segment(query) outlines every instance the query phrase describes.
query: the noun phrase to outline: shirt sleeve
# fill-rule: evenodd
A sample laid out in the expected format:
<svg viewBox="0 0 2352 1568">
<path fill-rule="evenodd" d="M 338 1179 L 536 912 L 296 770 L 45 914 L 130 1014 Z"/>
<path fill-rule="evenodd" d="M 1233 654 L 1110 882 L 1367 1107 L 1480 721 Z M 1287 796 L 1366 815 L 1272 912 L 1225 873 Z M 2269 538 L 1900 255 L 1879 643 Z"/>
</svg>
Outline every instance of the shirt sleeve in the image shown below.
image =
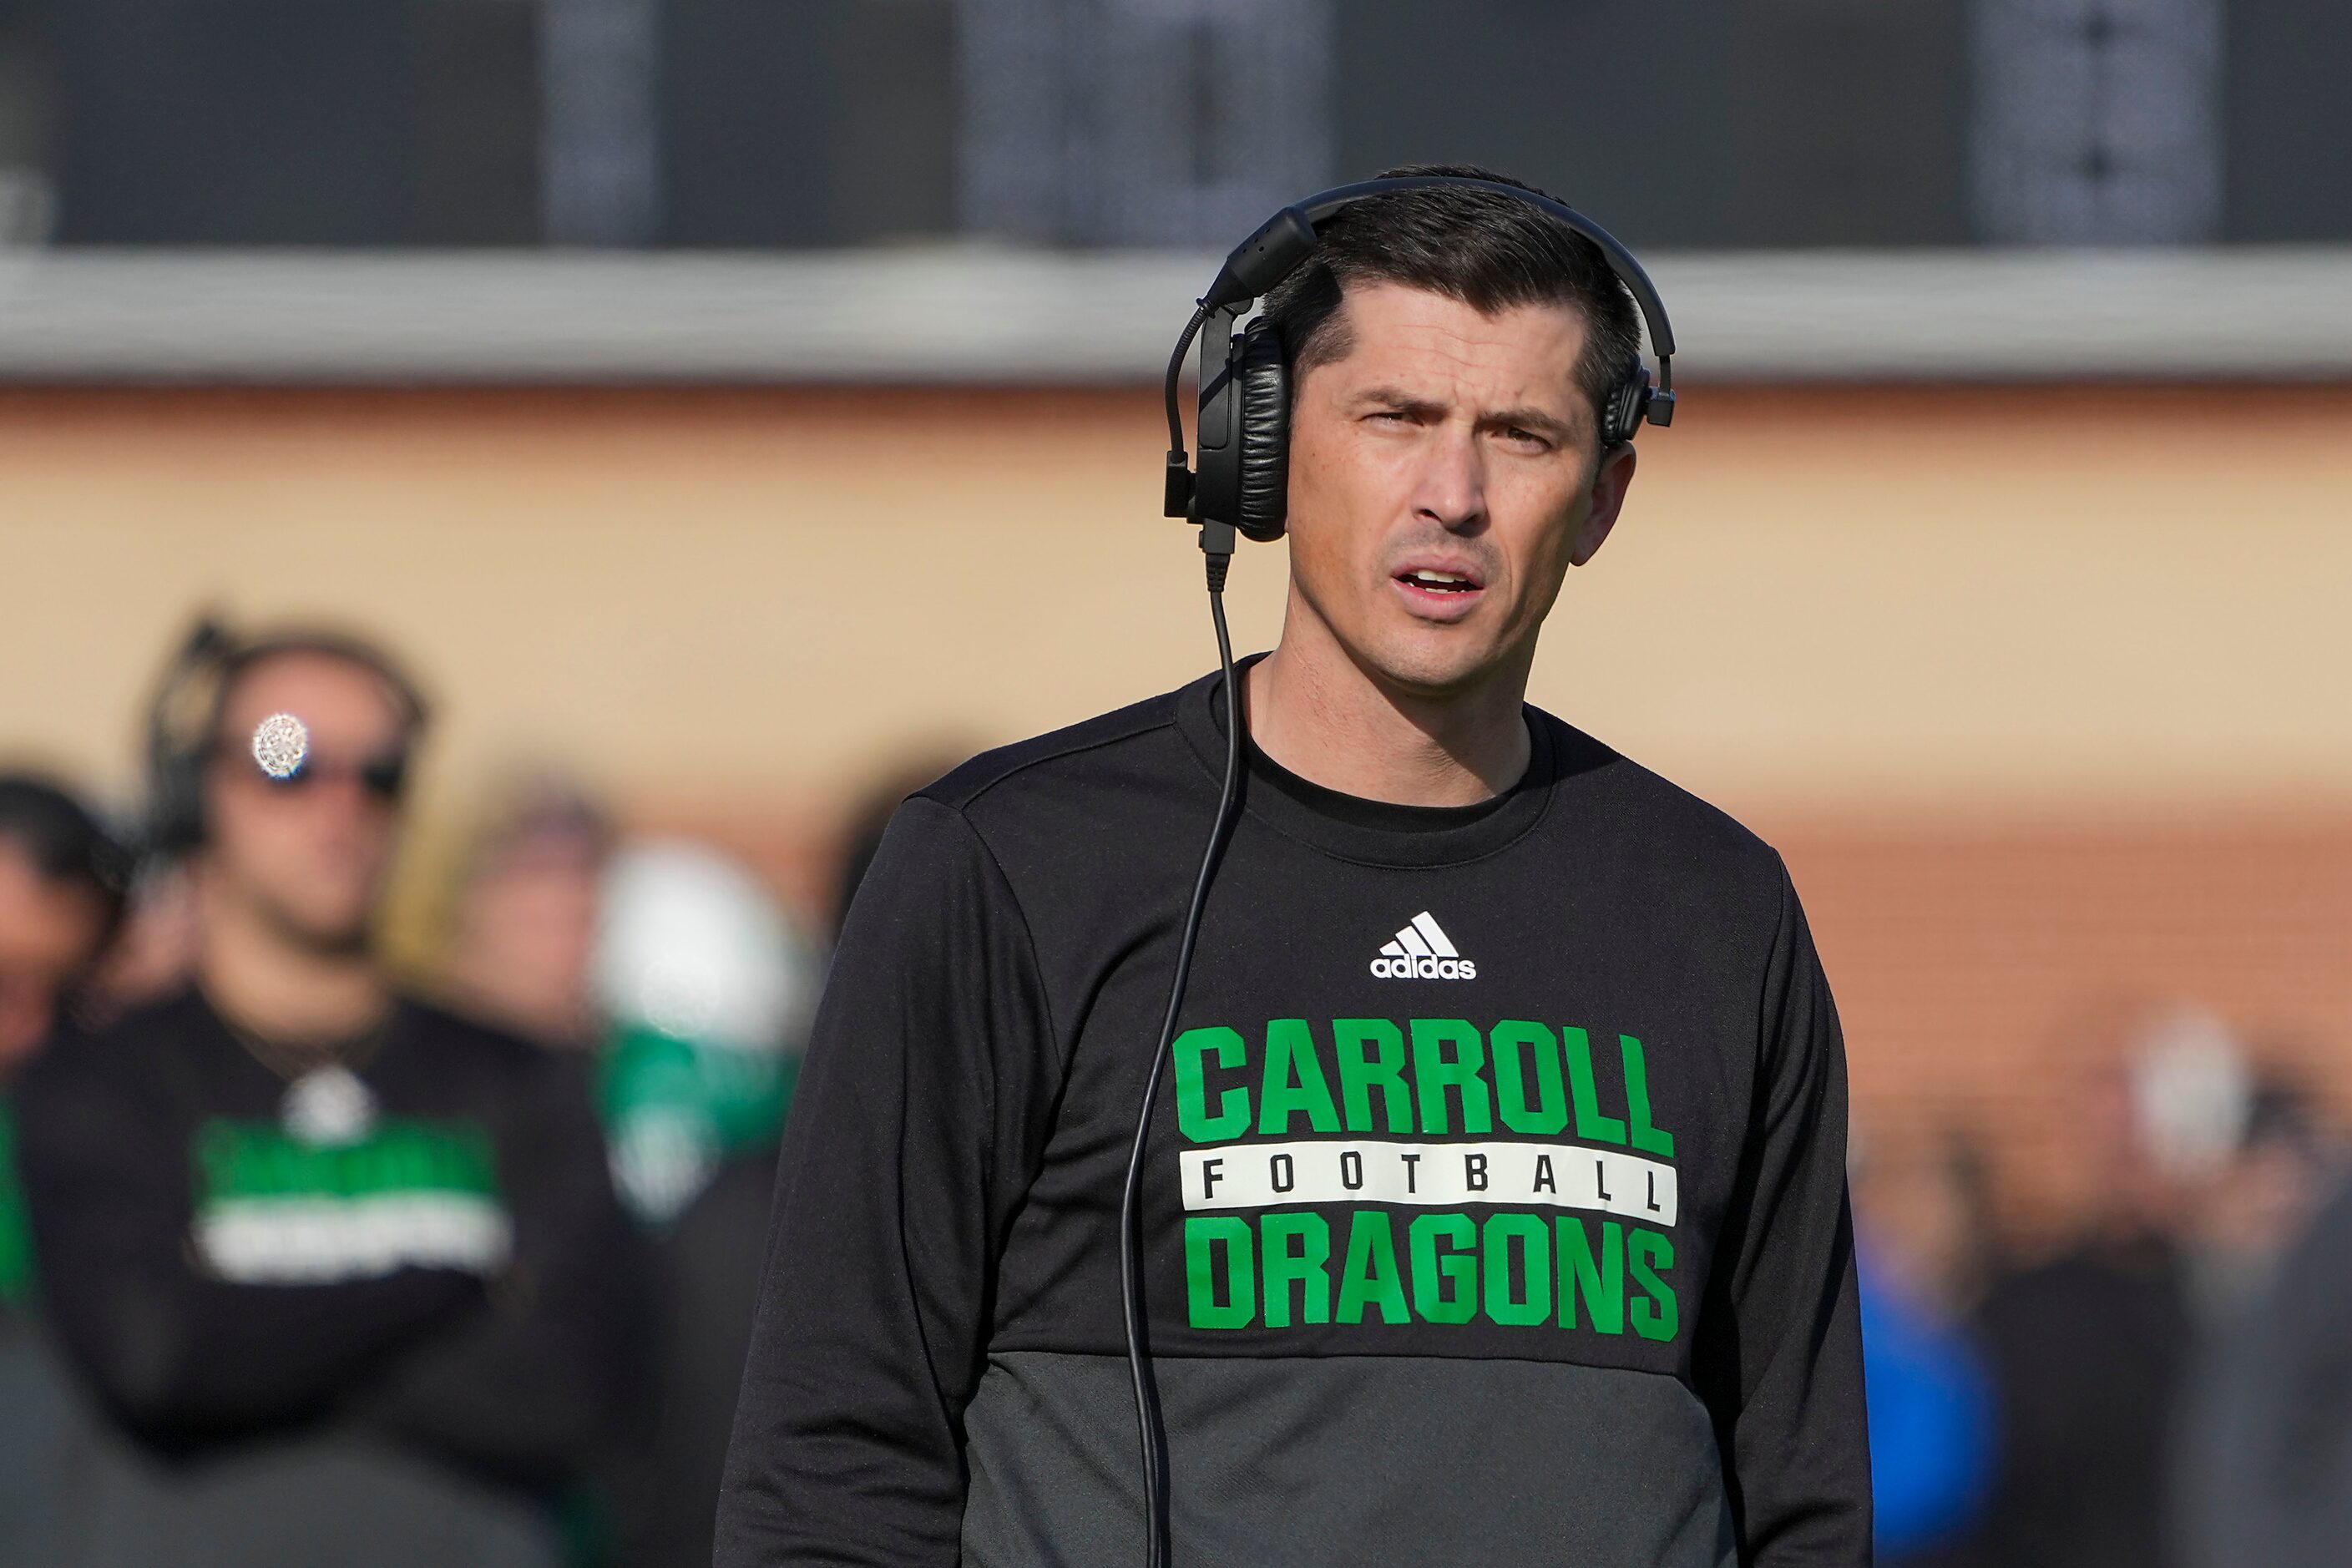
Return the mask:
<svg viewBox="0 0 2352 1568">
<path fill-rule="evenodd" d="M 1759 1062 L 1737 1188 L 1720 1239 L 1695 1349 L 1697 1383 L 1714 1418 L 1743 1564 L 1762 1568 L 1851 1568 L 1872 1561 L 1872 1510 L 1857 1284 L 1846 1180 L 1847 1099 L 1843 1040 L 1832 1001 L 1797 898 L 1782 870 L 1780 922 L 1762 982 Z"/>
<path fill-rule="evenodd" d="M 363 1423 L 480 1472 L 521 1484 L 552 1488 L 601 1460 L 643 1396 L 652 1311 L 646 1251 L 617 1203 L 582 1064 L 548 1051 L 525 1061 L 500 1163 L 514 1227 L 515 1260 L 464 1323 L 400 1356 L 352 1397 L 350 1413 Z"/>
<path fill-rule="evenodd" d="M 967 1479 L 961 1419 L 982 1370 L 996 1258 L 1041 1153 L 1060 1058 L 1027 928 L 1003 872 L 960 810 L 920 797 L 900 807 L 856 896 L 829 975 L 786 1135 L 761 1296 L 716 1524 L 719 1568 L 824 1563 L 916 1568 L 956 1563 Z"/>
</svg>

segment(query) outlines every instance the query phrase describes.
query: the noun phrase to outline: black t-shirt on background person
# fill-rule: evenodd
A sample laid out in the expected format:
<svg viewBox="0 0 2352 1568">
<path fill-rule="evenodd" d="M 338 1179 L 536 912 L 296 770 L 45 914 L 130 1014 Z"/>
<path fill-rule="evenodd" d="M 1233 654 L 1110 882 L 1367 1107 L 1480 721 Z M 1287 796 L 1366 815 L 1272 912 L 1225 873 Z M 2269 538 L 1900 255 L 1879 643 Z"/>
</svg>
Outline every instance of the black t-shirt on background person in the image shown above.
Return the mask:
<svg viewBox="0 0 2352 1568">
<path fill-rule="evenodd" d="M 149 1451 L 190 1460 L 270 1438 L 362 1436 L 491 1483 L 545 1496 L 583 1474 L 639 1398 L 646 1308 L 641 1249 L 614 1196 L 582 1064 L 419 1002 L 403 999 L 350 1071 L 289 1085 L 193 990 L 128 1016 L 97 1035 L 62 1038 L 27 1071 L 17 1098 L 23 1172 L 31 1208 L 45 1316 L 108 1415 Z"/>
<path fill-rule="evenodd" d="M 1175 1548 L 1184 1563 L 1862 1564 L 1870 1559 L 1869 1478 L 1844 1163 L 1843 1047 L 1801 912 L 1778 856 L 1731 820 L 1556 720 L 1529 709 L 1533 758 L 1521 784 L 1482 806 L 1415 809 L 1338 796 L 1256 759 L 1211 900 L 1150 1147 L 1144 1202 L 1149 1328 L 1170 1438 Z M 1142 1558 L 1141 1488 L 1121 1323 L 1118 1235 L 1123 1170 L 1191 881 L 1213 809 L 1223 751 L 1222 689 L 1213 679 L 961 766 L 903 806 L 854 906 L 830 975 L 782 1159 L 774 1233 L 720 1510 L 719 1563 L 1098 1564 Z"/>
<path fill-rule="evenodd" d="M 2179 1560 L 2170 1529 L 2168 1465 L 2177 1440 L 2178 1398 L 2201 1352 L 2183 1257 L 2159 1235 L 2139 1234 L 2093 1238 L 2045 1261 L 1997 1279 L 1978 1310 L 1974 1328 L 1988 1362 L 2000 1422 L 1998 1458 L 1981 1514 L 1964 1545 L 1977 1568 L 2169 1568 Z M 2249 1552 L 2242 1561 L 2280 1568 L 2279 1558 Z"/>
<path fill-rule="evenodd" d="M 767 1224 L 776 1179 L 773 1148 L 727 1160 L 672 1225 L 656 1237 L 654 1248 L 660 1321 L 654 1367 L 656 1405 L 650 1440 L 625 1490 L 620 1560 L 631 1568 L 709 1568 L 712 1560 L 714 1515 L 759 1290 Z"/>
</svg>

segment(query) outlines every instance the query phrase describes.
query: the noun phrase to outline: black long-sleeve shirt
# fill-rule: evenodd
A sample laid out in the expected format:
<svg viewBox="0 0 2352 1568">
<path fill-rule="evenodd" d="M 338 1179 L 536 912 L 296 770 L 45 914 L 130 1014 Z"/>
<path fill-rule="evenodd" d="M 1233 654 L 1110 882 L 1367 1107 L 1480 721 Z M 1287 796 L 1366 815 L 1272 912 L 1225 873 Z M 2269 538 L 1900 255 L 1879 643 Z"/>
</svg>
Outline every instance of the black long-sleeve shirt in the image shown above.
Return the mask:
<svg viewBox="0 0 2352 1568">
<path fill-rule="evenodd" d="M 1150 1149 L 1144 1211 L 1149 1327 L 1171 1441 L 1175 1545 L 1181 1563 L 1864 1564 L 1869 1558 L 1868 1468 L 1843 1156 L 1845 1108 L 1841 1037 L 1797 899 L 1775 854 L 1728 819 L 1556 720 L 1529 710 L 1534 760 L 1523 783 L 1484 806 L 1411 809 L 1338 796 L 1256 759 L 1212 898 Z M 719 1564 L 1091 1564 L 1141 1560 L 1141 1488 L 1121 1330 L 1117 1236 L 1124 1165 L 1192 870 L 1213 811 L 1223 748 L 1221 694 L 1210 682 L 969 763 L 903 806 L 852 910 L 824 1000 L 780 1172 L 774 1233 L 719 1514 Z"/>
<path fill-rule="evenodd" d="M 114 1420 L 153 1448 L 184 1455 L 306 1428 L 368 1432 L 498 1481 L 541 1489 L 576 1476 L 629 1409 L 641 1377 L 646 1300 L 639 1247 L 614 1199 L 580 1065 L 416 1001 L 399 1002 L 375 1049 L 323 1121 L 289 1113 L 289 1084 L 236 1040 L 200 994 L 193 991 L 129 1016 L 99 1035 L 61 1038 L 27 1071 L 18 1100 L 20 1139 L 46 1316 Z"/>
</svg>

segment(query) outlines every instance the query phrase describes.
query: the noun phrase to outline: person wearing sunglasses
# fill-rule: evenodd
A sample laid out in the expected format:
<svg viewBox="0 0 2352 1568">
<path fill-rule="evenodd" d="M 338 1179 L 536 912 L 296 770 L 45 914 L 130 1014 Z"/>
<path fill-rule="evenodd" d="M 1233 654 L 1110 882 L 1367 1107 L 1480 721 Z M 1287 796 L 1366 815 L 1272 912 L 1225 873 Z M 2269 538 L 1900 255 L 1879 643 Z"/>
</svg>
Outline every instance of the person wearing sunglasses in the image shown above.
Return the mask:
<svg viewBox="0 0 2352 1568">
<path fill-rule="evenodd" d="M 158 702 L 158 809 L 151 848 L 182 857 L 195 887 L 198 932 L 193 978 L 184 989 L 46 1053 L 22 1089 L 23 1159 L 42 1289 L 62 1346 L 138 1458 L 84 1489 L 121 1561 L 416 1563 L 429 1554 L 516 1565 L 553 1561 L 550 1505 L 604 1458 L 638 1397 L 646 1311 L 642 1254 L 615 1200 L 581 1064 L 406 994 L 386 972 L 375 934 L 426 705 L 388 656 L 346 637 L 301 633 L 244 643 L 208 631 L 190 645 Z"/>
</svg>

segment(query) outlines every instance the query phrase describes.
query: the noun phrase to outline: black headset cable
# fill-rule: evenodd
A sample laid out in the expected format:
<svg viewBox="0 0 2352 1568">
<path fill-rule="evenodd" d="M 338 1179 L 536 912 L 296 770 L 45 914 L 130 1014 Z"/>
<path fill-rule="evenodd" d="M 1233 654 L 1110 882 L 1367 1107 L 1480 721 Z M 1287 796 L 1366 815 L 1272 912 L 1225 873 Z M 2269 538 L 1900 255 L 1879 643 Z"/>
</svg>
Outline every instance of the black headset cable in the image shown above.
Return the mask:
<svg viewBox="0 0 2352 1568">
<path fill-rule="evenodd" d="M 1171 1568 L 1172 1554 L 1166 1436 L 1150 1352 L 1143 1299 L 1141 1176 L 1151 1119 L 1164 1065 L 1171 1050 L 1210 887 L 1234 816 L 1240 792 L 1244 719 L 1241 694 L 1222 596 L 1234 540 L 1231 524 L 1204 523 L 1201 543 L 1206 554 L 1207 592 L 1217 642 L 1226 709 L 1226 756 L 1217 811 L 1195 880 L 1182 929 L 1162 1028 L 1150 1066 L 1123 1189 L 1120 1245 L 1122 1309 L 1127 1346 L 1138 1415 L 1145 1484 L 1148 1568 Z"/>
</svg>

